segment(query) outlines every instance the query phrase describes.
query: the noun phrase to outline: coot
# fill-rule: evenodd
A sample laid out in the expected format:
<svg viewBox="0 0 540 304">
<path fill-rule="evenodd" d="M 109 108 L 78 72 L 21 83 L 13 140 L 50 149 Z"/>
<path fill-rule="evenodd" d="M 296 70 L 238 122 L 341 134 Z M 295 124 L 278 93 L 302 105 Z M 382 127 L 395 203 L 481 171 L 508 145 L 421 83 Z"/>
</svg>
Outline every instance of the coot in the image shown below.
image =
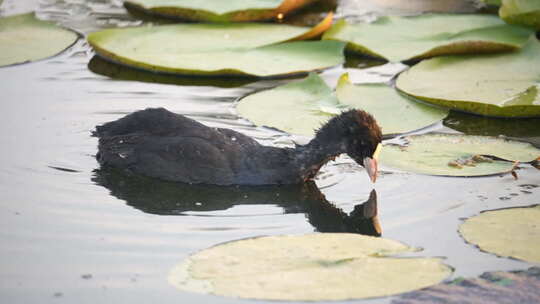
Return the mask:
<svg viewBox="0 0 540 304">
<path fill-rule="evenodd" d="M 281 148 L 261 145 L 250 137 L 229 129 L 208 127 L 194 120 L 161 108 L 148 108 L 96 127 L 94 134 L 99 140 L 97 159 L 102 166 L 119 168 L 134 173 L 170 181 L 201 184 L 234 185 L 298 184 L 313 179 L 318 171 L 325 163 L 344 152 L 365 169 L 374 183 L 377 175 L 377 156 L 382 138 L 381 130 L 372 116 L 366 112 L 359 110 L 350 110 L 332 118 L 317 131 L 315 138 L 305 145 L 298 145 L 294 148 Z"/>
</svg>

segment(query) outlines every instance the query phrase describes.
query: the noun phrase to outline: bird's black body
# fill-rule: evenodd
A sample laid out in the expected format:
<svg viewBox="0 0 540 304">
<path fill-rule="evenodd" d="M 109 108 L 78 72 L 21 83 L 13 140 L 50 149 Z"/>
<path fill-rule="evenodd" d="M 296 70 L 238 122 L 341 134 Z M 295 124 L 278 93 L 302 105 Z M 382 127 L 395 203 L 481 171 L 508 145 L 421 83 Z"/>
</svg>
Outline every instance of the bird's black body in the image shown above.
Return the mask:
<svg viewBox="0 0 540 304">
<path fill-rule="evenodd" d="M 161 108 L 138 111 L 112 122 L 96 127 L 95 136 L 99 137 L 99 152 L 96 157 L 101 165 L 124 169 L 134 173 L 171 181 L 223 185 L 297 184 L 313 178 L 321 166 L 330 159 L 342 153 L 347 153 L 357 161 L 363 157 L 372 155 L 377 145 L 381 140 L 380 130 L 369 114 L 361 111 L 349 111 L 333 119 L 318 132 L 316 138 L 306 145 L 294 148 L 280 148 L 261 145 L 250 137 L 229 129 L 215 128 L 208 127 L 182 115 L 172 113 Z M 377 128 L 374 129 L 360 123 L 349 124 L 348 115 L 352 120 L 365 118 Z M 362 131 L 363 137 L 347 139 L 347 134 L 358 136 L 356 128 Z"/>
</svg>

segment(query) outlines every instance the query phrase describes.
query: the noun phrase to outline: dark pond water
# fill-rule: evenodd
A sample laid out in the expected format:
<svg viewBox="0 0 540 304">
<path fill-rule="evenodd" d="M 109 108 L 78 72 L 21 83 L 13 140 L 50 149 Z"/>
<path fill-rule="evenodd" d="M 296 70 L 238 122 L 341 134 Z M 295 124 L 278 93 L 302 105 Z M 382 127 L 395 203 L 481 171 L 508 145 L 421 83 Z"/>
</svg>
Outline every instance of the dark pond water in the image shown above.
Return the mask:
<svg viewBox="0 0 540 304">
<path fill-rule="evenodd" d="M 237 98 L 284 81 L 263 81 L 248 83 L 235 83 L 154 76 L 164 83 L 133 81 L 129 78 L 146 76 L 115 67 L 108 67 L 97 59 L 88 67 L 93 54 L 83 39 L 60 56 L 28 64 L 0 68 L 1 113 L 0 128 L 0 202 L 1 206 L 0 299 L 2 303 L 241 303 L 258 302 L 180 292 L 167 282 L 168 272 L 190 254 L 218 243 L 260 235 L 299 234 L 317 231 L 349 231 L 374 232 L 374 219 L 355 217 L 353 211 L 378 209 L 378 221 L 384 237 L 425 249 L 414 256 L 439 256 L 456 270 L 452 277 L 475 276 L 485 271 L 526 269 L 530 264 L 481 252 L 461 239 L 457 232 L 461 219 L 477 214 L 482 210 L 540 204 L 540 175 L 533 169 L 520 170 L 517 182 L 510 175 L 478 178 L 448 178 L 384 171 L 376 185 L 377 201 L 369 200 L 373 187 L 362 170 L 345 157 L 326 166 L 316 182 L 317 186 L 273 188 L 230 188 L 226 189 L 182 186 L 139 178 L 128 178 L 113 172 L 99 171 L 95 157 L 97 140 L 89 135 L 95 125 L 116 119 L 135 110 L 159 106 L 197 119 L 211 126 L 229 127 L 255 137 L 265 144 L 288 145 L 295 138 L 273 130 L 255 127 L 235 114 L 234 103 Z M 97 28 L 139 23 L 123 10 L 120 1 L 78 1 L 72 0 L 16 1 L 4 0 L 0 14 L 5 15 L 36 8 L 40 17 L 58 20 L 84 33 Z M 430 130 L 538 138 L 540 131 L 539 121 L 502 121 L 455 114 L 443 123 L 433 126 Z M 348 69 L 358 79 L 368 81 L 388 81 L 401 65 L 387 65 L 366 69 Z M 342 67 L 323 72 L 323 77 L 331 83 L 344 71 Z M 388 303 L 392 297 L 356 302 Z M 94 72 L 116 75 L 116 80 Z M 367 67 L 367 62 L 348 65 Z"/>
</svg>

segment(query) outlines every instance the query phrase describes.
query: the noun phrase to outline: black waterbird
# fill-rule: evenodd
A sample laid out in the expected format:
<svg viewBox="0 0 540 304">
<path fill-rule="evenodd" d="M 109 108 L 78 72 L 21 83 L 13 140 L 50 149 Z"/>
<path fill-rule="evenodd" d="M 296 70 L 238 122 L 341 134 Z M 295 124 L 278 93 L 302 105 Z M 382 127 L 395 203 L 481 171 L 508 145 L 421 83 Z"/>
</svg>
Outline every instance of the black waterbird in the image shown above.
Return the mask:
<svg viewBox="0 0 540 304">
<path fill-rule="evenodd" d="M 195 184 L 242 185 L 300 184 L 312 179 L 323 165 L 340 154 L 346 153 L 359 164 L 365 167 L 370 179 L 375 182 L 377 174 L 377 156 L 382 138 L 381 130 L 372 116 L 366 112 L 359 110 L 350 110 L 332 118 L 317 131 L 315 138 L 305 145 L 298 145 L 294 148 L 281 148 L 261 145 L 250 137 L 229 129 L 209 127 L 182 115 L 173 113 L 161 108 L 148 108 L 128 115 L 124 117 L 97 127 L 94 133 L 99 139 L 97 159 L 102 166 L 122 169 L 134 173 L 165 180 Z"/>
</svg>

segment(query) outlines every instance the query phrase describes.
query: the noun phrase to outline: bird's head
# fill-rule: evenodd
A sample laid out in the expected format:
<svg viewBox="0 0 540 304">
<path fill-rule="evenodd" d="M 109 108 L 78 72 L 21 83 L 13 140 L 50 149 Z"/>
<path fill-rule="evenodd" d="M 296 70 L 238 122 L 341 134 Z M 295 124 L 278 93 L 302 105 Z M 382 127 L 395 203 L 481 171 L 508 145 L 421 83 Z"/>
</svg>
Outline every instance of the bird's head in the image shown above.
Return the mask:
<svg viewBox="0 0 540 304">
<path fill-rule="evenodd" d="M 331 119 L 319 132 L 323 133 L 327 136 L 332 135 L 341 137 L 342 150 L 360 165 L 365 168 L 372 182 L 376 181 L 378 168 L 377 159 L 381 149 L 382 133 L 380 128 L 374 118 L 367 112 L 360 110 L 349 110 Z"/>
</svg>

